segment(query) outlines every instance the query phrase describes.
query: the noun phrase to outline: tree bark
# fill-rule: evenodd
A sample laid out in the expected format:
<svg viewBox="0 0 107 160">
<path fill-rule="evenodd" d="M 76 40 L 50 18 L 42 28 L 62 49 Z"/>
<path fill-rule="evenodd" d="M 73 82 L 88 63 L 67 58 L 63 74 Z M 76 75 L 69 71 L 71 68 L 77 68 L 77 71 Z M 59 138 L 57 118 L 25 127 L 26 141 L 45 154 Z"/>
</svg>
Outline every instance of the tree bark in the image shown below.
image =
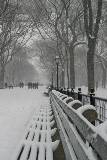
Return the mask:
<svg viewBox="0 0 107 160">
<path fill-rule="evenodd" d="M 70 61 L 70 88 L 75 88 L 75 74 L 74 61 L 74 49 L 72 45 L 69 47 Z"/>
<path fill-rule="evenodd" d="M 91 88 L 95 89 L 94 73 L 94 61 L 95 49 L 96 43 L 94 39 L 90 39 L 89 42 L 88 46 L 89 48 L 87 54 L 87 72 L 88 86 L 88 92 L 90 92 Z"/>
<path fill-rule="evenodd" d="M 88 85 L 88 92 L 89 90 L 89 93 L 91 88 L 95 89 L 94 78 L 94 57 L 95 53 L 96 41 L 98 37 L 99 26 L 101 18 L 102 12 L 102 0 L 97 0 L 96 5 L 97 3 L 97 9 L 96 18 L 95 18 L 94 17 L 92 5 L 93 5 L 93 2 L 90 0 L 82 0 L 83 4 L 84 14 L 84 23 L 86 34 L 88 41 L 88 49 L 89 49 L 87 53 L 87 69 Z M 94 19 L 95 19 L 95 24 L 94 23 Z"/>
<path fill-rule="evenodd" d="M 67 76 L 67 87 L 68 89 L 70 84 L 69 81 L 69 64 L 68 57 L 67 48 L 66 50 L 66 61 L 67 59 L 66 64 Z"/>
<path fill-rule="evenodd" d="M 4 66 L 1 66 L 0 75 L 0 88 L 3 89 L 4 87 L 4 80 L 5 70 Z"/>
<path fill-rule="evenodd" d="M 87 55 L 87 72 L 88 86 L 88 90 L 90 93 L 91 88 L 95 88 L 94 79 L 94 55 L 92 53 L 90 54 L 89 52 L 93 52 L 89 50 L 88 52 Z"/>
<path fill-rule="evenodd" d="M 102 88 L 106 88 L 106 70 L 102 64 L 102 72 L 103 70 L 102 77 Z"/>
<path fill-rule="evenodd" d="M 62 71 L 62 75 L 61 79 L 62 77 L 62 82 L 61 87 L 64 88 L 65 88 L 65 73 L 63 69 Z"/>
</svg>

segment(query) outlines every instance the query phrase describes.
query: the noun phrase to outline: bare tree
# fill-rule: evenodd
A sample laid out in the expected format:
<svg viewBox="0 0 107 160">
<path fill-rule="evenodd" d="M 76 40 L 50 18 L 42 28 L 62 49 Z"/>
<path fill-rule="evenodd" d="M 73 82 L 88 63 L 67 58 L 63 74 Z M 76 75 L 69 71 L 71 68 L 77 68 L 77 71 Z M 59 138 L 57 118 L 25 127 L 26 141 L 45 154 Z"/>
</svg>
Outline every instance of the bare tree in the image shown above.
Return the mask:
<svg viewBox="0 0 107 160">
<path fill-rule="evenodd" d="M 82 0 L 84 11 L 84 25 L 85 29 L 88 42 L 88 46 L 87 59 L 87 67 L 88 83 L 88 92 L 89 90 L 89 93 L 91 88 L 95 88 L 94 79 L 94 59 L 95 53 L 96 43 L 98 36 L 99 26 L 101 18 L 102 10 L 102 0 L 96 0 L 98 1 L 93 3 L 96 5 L 97 9 L 96 13 L 96 17 L 95 17 L 93 8 L 93 4 L 92 0 Z"/>
<path fill-rule="evenodd" d="M 8 0 L 9 1 L 5 1 L 2 5 L 4 5 L 0 10 L 1 13 L 0 18 L 0 29 L 1 27 L 0 34 L 0 64 L 1 68 L 0 73 L 0 87 L 2 88 L 4 85 L 4 78 L 5 68 L 8 62 L 9 63 L 12 59 L 13 55 L 16 53 L 15 50 L 16 46 L 19 44 L 23 45 L 27 43 L 27 41 L 31 35 L 31 32 L 30 27 L 32 27 L 32 22 L 28 20 L 30 19 L 28 18 L 26 18 L 26 21 L 23 20 L 20 15 L 21 15 L 19 9 L 19 4 L 17 0 L 17 3 L 14 3 Z M 26 38 L 27 33 L 29 36 Z"/>
</svg>

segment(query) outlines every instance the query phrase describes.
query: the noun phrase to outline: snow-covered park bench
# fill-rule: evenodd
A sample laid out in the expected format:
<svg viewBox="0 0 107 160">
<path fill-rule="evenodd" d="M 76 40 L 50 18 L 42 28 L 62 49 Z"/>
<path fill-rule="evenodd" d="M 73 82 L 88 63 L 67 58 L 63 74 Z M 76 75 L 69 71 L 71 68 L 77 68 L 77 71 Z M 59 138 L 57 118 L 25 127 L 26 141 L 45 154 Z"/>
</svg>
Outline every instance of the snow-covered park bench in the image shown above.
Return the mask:
<svg viewBox="0 0 107 160">
<path fill-rule="evenodd" d="M 95 121 L 97 118 L 97 113 L 94 106 L 90 105 L 86 105 L 82 106 L 82 103 L 69 97 L 68 97 L 57 91 L 53 90 L 50 95 L 50 102 L 52 107 L 54 111 L 55 116 L 61 139 L 65 153 L 66 157 L 66 160 L 106 160 L 107 158 L 107 123 L 106 121 L 100 125 L 96 126 L 93 125 Z"/>
<path fill-rule="evenodd" d="M 57 129 L 55 128 L 53 128 L 55 122 L 54 119 L 52 111 L 52 108 L 49 106 L 41 106 L 41 108 L 35 112 L 32 118 L 32 119 L 28 125 L 26 132 L 19 145 L 17 149 L 16 147 L 16 151 L 12 157 L 12 160 L 53 160 L 53 153 L 57 148 L 59 144 L 59 140 L 52 141 L 52 135 L 53 137 Z"/>
</svg>

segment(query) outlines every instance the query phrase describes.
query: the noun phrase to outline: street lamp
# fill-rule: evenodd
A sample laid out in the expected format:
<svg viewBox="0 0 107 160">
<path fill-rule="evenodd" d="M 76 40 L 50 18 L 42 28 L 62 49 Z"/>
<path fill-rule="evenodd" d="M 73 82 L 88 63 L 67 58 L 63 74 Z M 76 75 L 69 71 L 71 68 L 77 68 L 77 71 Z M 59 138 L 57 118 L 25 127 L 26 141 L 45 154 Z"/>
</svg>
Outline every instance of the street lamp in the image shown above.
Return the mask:
<svg viewBox="0 0 107 160">
<path fill-rule="evenodd" d="M 59 87 L 59 84 L 58 75 L 58 71 L 59 67 L 58 69 L 59 65 L 59 58 L 60 60 L 59 56 L 56 56 L 55 61 L 56 61 L 57 69 L 57 91 Z"/>
</svg>

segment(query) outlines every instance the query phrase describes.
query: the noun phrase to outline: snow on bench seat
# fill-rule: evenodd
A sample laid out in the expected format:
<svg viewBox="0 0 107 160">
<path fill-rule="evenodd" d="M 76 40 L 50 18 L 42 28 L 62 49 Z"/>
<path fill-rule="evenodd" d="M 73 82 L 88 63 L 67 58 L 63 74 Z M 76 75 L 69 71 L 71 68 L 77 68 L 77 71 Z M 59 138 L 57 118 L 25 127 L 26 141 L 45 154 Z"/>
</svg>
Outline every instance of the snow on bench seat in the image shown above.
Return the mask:
<svg viewBox="0 0 107 160">
<path fill-rule="evenodd" d="M 73 101 L 74 99 L 72 97 L 68 97 L 64 99 L 64 102 L 68 104 L 69 103 Z"/>
<path fill-rule="evenodd" d="M 89 105 L 81 106 L 77 107 L 77 109 L 74 109 L 72 105 L 73 101 L 67 104 L 63 98 L 61 98 L 65 96 L 60 97 L 58 93 L 56 91 L 52 91 L 50 96 L 50 100 L 52 108 L 53 108 L 60 134 L 65 153 L 66 157 L 67 160 L 79 160 L 106 160 L 107 158 L 107 122 L 105 122 L 96 127 L 91 122 L 97 118 L 97 113 L 94 107 L 94 106 Z"/>
<path fill-rule="evenodd" d="M 28 125 L 26 132 L 14 155 L 13 154 L 12 160 L 48 160 L 53 160 L 53 153 L 56 149 L 58 147 L 59 141 L 59 140 L 52 142 L 52 135 L 53 137 L 57 129 L 55 128 L 52 129 L 53 126 L 55 122 L 53 119 L 52 110 L 53 109 L 49 106 L 50 107 L 41 107 L 39 111 L 36 111 L 36 112 L 32 118 L 32 119 Z"/>
</svg>

